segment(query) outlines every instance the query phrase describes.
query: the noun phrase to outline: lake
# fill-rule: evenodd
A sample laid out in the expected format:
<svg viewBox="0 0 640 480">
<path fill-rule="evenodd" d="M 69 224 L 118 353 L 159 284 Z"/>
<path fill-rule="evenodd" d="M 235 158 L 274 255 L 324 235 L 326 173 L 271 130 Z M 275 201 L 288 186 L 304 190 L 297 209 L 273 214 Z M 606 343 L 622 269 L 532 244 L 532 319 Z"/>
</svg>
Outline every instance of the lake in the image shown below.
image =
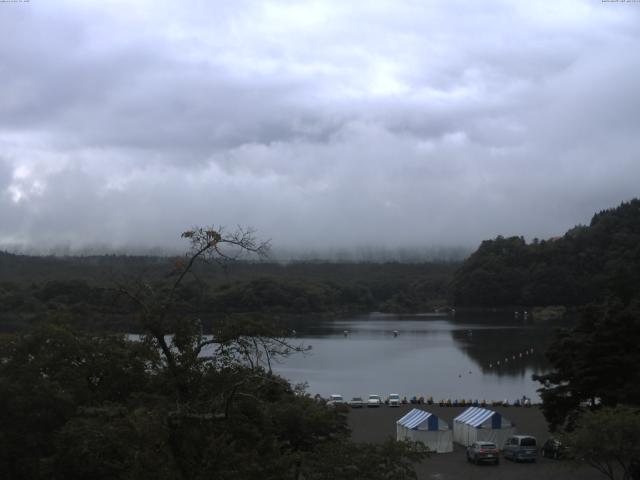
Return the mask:
<svg viewBox="0 0 640 480">
<path fill-rule="evenodd" d="M 293 383 L 308 382 L 308 393 L 326 396 L 336 392 L 348 399 L 354 396 L 365 397 L 373 393 L 384 395 L 397 392 L 402 396 L 432 396 L 435 400 L 451 398 L 498 400 L 507 399 L 512 401 L 525 395 L 537 402 L 539 384 L 531 379 L 533 373 L 544 373 L 549 367 L 543 355 L 553 336 L 553 327 L 496 315 L 464 316 L 367 314 L 346 319 L 339 319 L 313 324 L 301 331 L 291 341 L 313 347 L 308 354 L 298 354 L 285 359 L 273 367 L 275 371 Z"/>
</svg>

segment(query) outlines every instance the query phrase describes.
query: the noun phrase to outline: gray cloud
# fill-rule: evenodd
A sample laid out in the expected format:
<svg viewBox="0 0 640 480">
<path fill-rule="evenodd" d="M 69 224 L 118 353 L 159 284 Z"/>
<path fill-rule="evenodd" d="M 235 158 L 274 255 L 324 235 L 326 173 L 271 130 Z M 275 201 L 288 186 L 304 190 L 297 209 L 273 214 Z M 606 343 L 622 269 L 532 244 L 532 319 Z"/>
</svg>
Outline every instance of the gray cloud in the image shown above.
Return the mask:
<svg viewBox="0 0 640 480">
<path fill-rule="evenodd" d="M 640 133 L 638 77 L 639 10 L 632 4 L 596 4 L 580 1 L 559 4 L 498 2 L 470 7 L 467 2 L 378 2 L 356 6 L 342 2 L 191 2 L 189 7 L 173 2 L 98 2 L 90 4 L 67 1 L 43 6 L 40 2 L 1 5 L 0 28 L 10 40 L 0 44 L 0 245 L 43 245 L 176 246 L 180 230 L 194 224 L 249 224 L 278 245 L 300 247 L 470 245 L 501 233 L 544 237 L 559 234 L 576 223 L 588 221 L 592 213 L 638 194 Z"/>
</svg>

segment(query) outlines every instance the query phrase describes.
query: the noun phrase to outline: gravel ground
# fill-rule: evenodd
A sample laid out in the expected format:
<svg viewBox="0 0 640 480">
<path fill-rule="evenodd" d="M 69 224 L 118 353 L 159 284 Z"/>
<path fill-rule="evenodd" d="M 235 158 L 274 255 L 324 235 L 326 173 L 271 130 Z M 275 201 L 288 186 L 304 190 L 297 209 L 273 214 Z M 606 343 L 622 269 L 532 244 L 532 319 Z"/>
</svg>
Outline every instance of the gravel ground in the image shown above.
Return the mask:
<svg viewBox="0 0 640 480">
<path fill-rule="evenodd" d="M 467 462 L 465 448 L 454 443 L 454 452 L 446 454 L 434 454 L 415 467 L 420 480 L 494 479 L 495 480 L 508 479 L 512 480 L 527 479 L 557 480 L 564 479 L 598 480 L 604 477 L 593 469 L 588 467 L 577 468 L 567 462 L 552 460 L 540 457 L 536 463 L 515 463 L 501 458 L 500 465 L 475 465 Z M 355 441 L 370 442 L 381 442 L 391 435 L 395 439 L 396 430 L 395 422 L 412 408 L 419 408 L 430 411 L 451 424 L 454 417 L 465 409 L 458 407 L 445 407 L 422 405 L 404 405 L 398 408 L 389 407 L 354 409 L 349 413 L 349 424 L 352 430 L 352 437 Z M 540 445 L 550 436 L 543 415 L 537 407 L 526 408 L 504 407 L 495 407 L 494 409 L 516 424 L 517 433 L 533 435 L 537 438 Z"/>
</svg>

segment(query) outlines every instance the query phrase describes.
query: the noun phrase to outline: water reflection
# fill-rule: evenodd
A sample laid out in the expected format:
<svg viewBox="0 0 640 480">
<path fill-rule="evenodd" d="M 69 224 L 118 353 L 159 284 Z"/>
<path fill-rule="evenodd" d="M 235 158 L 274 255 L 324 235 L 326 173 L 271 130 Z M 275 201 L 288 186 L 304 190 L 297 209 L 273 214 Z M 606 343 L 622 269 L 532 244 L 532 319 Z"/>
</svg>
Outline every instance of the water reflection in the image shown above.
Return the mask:
<svg viewBox="0 0 640 480">
<path fill-rule="evenodd" d="M 477 365 L 483 373 L 493 373 L 499 375 L 513 376 L 520 375 L 530 369 L 541 373 L 549 367 L 544 354 L 549 342 L 548 331 L 538 328 L 524 328 L 512 327 L 510 328 L 494 328 L 490 329 L 478 328 L 470 329 L 471 335 L 463 331 L 452 331 L 452 335 L 458 347 L 466 353 Z"/>
<path fill-rule="evenodd" d="M 497 400 L 505 398 L 512 400 L 523 395 L 536 399 L 538 384 L 530 379 L 533 373 L 542 373 L 549 368 L 543 354 L 553 335 L 552 327 L 492 316 L 465 318 L 459 315 L 454 318 L 441 315 L 391 315 L 373 314 L 318 323 L 298 328 L 297 340 L 313 347 L 311 355 L 290 357 L 275 369 L 294 383 L 308 381 L 310 392 L 323 394 L 340 393 L 346 396 L 397 393 L 408 396 L 417 395 L 432 396 L 437 399 L 456 398 Z"/>
</svg>

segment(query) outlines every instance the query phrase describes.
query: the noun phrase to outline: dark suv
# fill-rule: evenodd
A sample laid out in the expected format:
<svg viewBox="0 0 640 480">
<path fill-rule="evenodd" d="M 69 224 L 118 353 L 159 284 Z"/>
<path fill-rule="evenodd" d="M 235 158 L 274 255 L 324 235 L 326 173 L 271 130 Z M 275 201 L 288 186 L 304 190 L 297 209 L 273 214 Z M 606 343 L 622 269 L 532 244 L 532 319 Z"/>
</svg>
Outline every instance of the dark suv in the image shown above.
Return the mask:
<svg viewBox="0 0 640 480">
<path fill-rule="evenodd" d="M 481 462 L 490 462 L 495 464 L 499 464 L 499 453 L 495 444 L 490 442 L 478 441 L 467 447 L 467 461 L 477 464 Z"/>
<path fill-rule="evenodd" d="M 544 444 L 541 449 L 541 454 L 543 457 L 550 458 L 558 459 L 563 457 L 565 452 L 566 448 L 559 440 L 553 438 L 549 438 Z"/>
<path fill-rule="evenodd" d="M 504 457 L 516 461 L 524 461 L 526 460 L 535 462 L 537 459 L 537 443 L 535 437 L 523 435 L 516 435 L 508 438 L 504 446 L 503 451 Z"/>
</svg>

